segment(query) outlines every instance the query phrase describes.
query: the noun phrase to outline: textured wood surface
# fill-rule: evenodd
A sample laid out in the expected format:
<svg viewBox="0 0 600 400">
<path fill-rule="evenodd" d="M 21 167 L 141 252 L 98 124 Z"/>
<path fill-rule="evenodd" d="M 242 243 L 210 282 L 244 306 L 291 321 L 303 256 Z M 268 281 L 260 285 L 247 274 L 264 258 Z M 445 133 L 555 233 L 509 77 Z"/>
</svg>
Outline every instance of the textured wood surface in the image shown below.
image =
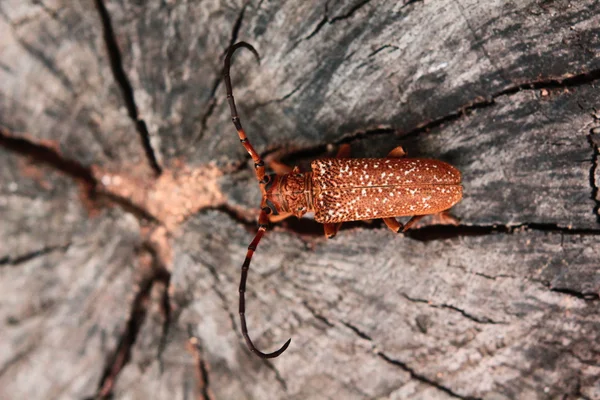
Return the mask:
<svg viewBox="0 0 600 400">
<path fill-rule="evenodd" d="M 5 0 L 0 3 L 0 398 L 114 398 L 293 399 L 600 399 L 600 216 L 598 156 L 600 141 L 600 2 L 596 1 L 373 1 L 231 2 Z M 255 255 L 248 284 L 247 318 L 251 335 L 260 349 L 271 350 L 292 336 L 291 348 L 280 358 L 264 362 L 248 353 L 240 333 L 236 306 L 239 269 L 254 231 L 260 196 L 251 165 L 230 121 L 220 72 L 224 50 L 237 39 L 253 43 L 262 57 L 259 66 L 247 51 L 236 54 L 231 75 L 246 133 L 260 153 L 306 168 L 314 158 L 335 154 L 336 146 L 349 142 L 354 157 L 380 157 L 402 144 L 410 156 L 436 158 L 456 166 L 463 174 L 464 200 L 452 209 L 459 226 L 442 226 L 429 219 L 405 235 L 393 235 L 381 222 L 346 224 L 333 241 L 324 239 L 320 226 L 309 219 L 283 221 L 268 232 Z"/>
</svg>

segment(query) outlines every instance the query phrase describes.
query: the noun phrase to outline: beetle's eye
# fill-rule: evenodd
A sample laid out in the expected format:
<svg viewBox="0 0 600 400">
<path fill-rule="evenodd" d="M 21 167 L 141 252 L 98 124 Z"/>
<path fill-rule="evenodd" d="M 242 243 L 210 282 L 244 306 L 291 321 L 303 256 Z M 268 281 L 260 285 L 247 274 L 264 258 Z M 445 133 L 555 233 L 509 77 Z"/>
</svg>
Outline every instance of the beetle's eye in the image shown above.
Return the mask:
<svg viewBox="0 0 600 400">
<path fill-rule="evenodd" d="M 271 214 L 272 211 L 271 208 L 267 207 L 265 207 L 261 209 L 263 210 L 261 211 L 265 212 L 266 215 Z"/>
</svg>

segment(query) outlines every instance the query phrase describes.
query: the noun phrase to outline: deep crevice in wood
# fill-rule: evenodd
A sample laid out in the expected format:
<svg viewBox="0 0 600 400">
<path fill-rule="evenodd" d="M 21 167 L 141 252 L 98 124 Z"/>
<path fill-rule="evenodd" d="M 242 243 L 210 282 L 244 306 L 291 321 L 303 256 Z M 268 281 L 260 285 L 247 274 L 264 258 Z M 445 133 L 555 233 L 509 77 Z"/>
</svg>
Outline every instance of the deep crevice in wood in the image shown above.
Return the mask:
<svg viewBox="0 0 600 400">
<path fill-rule="evenodd" d="M 407 237 L 416 240 L 425 242 L 472 236 L 485 236 L 497 234 L 511 234 L 525 230 L 538 231 L 568 235 L 583 235 L 596 236 L 600 235 L 600 229 L 576 228 L 562 227 L 556 224 L 536 223 L 525 223 L 514 225 L 433 225 L 410 229 L 403 234 Z M 323 225 L 311 219 L 291 217 L 278 223 L 279 229 L 300 235 L 312 237 L 323 237 Z M 345 230 L 360 229 L 370 230 L 375 229 L 384 229 L 383 223 L 379 220 L 370 222 L 360 221 L 344 222 L 337 237 L 341 236 Z M 235 220 L 239 222 L 233 215 Z"/>
<path fill-rule="evenodd" d="M 593 211 L 596 221 L 600 223 L 600 198 L 599 189 L 596 183 L 596 176 L 598 172 L 598 161 L 600 156 L 600 152 L 599 147 L 594 138 L 595 132 L 594 134 L 595 129 L 590 129 L 587 139 L 593 152 L 592 157 L 589 175 L 590 184 L 591 188 L 591 197 L 595 204 Z"/>
<path fill-rule="evenodd" d="M 192 353 L 195 360 L 195 369 L 197 380 L 197 388 L 200 400 L 214 400 L 213 394 L 210 388 L 210 376 L 209 374 L 210 370 L 209 365 L 202 356 L 202 350 L 199 339 L 194 335 L 192 326 L 188 323 L 187 327 L 188 335 L 188 350 Z"/>
<path fill-rule="evenodd" d="M 91 169 L 84 166 L 76 161 L 64 158 L 56 147 L 42 142 L 37 143 L 23 136 L 17 136 L 7 129 L 0 126 L 0 146 L 11 152 L 30 158 L 33 162 L 48 166 L 70 177 L 84 185 L 90 198 L 95 198 L 95 189 L 98 182 L 93 175 Z"/>
<path fill-rule="evenodd" d="M 119 206 L 125 211 L 130 213 L 135 216 L 139 220 L 146 220 L 153 223 L 160 224 L 161 222 L 160 220 L 145 209 L 133 203 L 130 199 L 116 195 L 113 193 L 102 190 L 97 190 L 97 196 L 106 198 L 110 201 Z"/>
<path fill-rule="evenodd" d="M 119 374 L 129 362 L 131 358 L 131 351 L 136 340 L 139 332 L 146 318 L 149 299 L 151 290 L 155 282 L 154 277 L 150 277 L 141 282 L 140 287 L 134 299 L 126 326 L 115 352 L 108 358 L 103 374 L 98 387 L 98 397 L 102 398 L 106 398 L 112 395 L 113 389 Z"/>
<path fill-rule="evenodd" d="M 592 292 L 583 292 L 568 288 L 551 287 L 549 284 L 550 291 L 564 294 L 578 298 L 587 301 L 596 301 L 600 300 L 600 293 Z"/>
<path fill-rule="evenodd" d="M 132 86 L 123 67 L 121 54 L 112 25 L 111 18 L 103 0 L 95 0 L 96 5 L 102 24 L 104 32 L 104 39 L 110 61 L 111 69 L 114 77 L 121 90 L 125 104 L 130 118 L 134 122 L 139 135 L 150 166 L 158 177 L 162 172 L 162 168 L 159 164 L 158 160 L 150 140 L 150 134 L 144 120 L 139 117 Z"/>
<path fill-rule="evenodd" d="M 161 373 L 163 370 L 163 357 L 162 357 L 167 345 L 167 340 L 172 322 L 173 322 L 173 317 L 170 294 L 169 293 L 169 287 L 171 276 L 169 273 L 165 279 L 165 283 L 164 290 L 162 294 L 161 305 L 161 309 L 163 316 L 163 322 L 162 326 L 161 335 L 158 348 L 157 357 L 160 367 Z"/>
<path fill-rule="evenodd" d="M 108 357 L 106 365 L 98 387 L 98 397 L 103 398 L 111 396 L 115 384 L 120 374 L 131 359 L 131 354 L 139 333 L 146 319 L 152 289 L 156 283 L 161 282 L 165 287 L 165 291 L 167 291 L 171 275 L 162 261 L 157 249 L 150 242 L 145 242 L 142 246 L 143 250 L 149 253 L 151 257 L 151 273 L 148 277 L 143 277 L 139 284 L 139 288 L 133 301 L 125 329 L 122 334 L 117 347 L 114 353 Z M 166 304 L 169 310 L 163 310 L 166 312 L 162 335 L 168 333 L 168 327 L 170 323 L 170 304 Z M 159 356 L 163 348 L 161 349 L 162 341 L 162 337 L 159 346 Z M 167 329 L 165 333 L 165 325 Z"/>
<path fill-rule="evenodd" d="M 104 198 L 111 202 L 120 206 L 126 211 L 131 213 L 139 219 L 144 219 L 156 223 L 160 223 L 156 217 L 146 210 L 134 204 L 128 199 L 100 189 L 101 186 L 94 175 L 91 167 L 85 166 L 74 160 L 64 157 L 53 143 L 36 142 L 25 136 L 18 136 L 6 129 L 0 126 L 0 146 L 11 152 L 30 159 L 34 164 L 44 165 L 69 177 L 78 183 L 80 183 L 85 190 L 84 196 L 94 205 L 100 207 L 99 201 Z"/>
<path fill-rule="evenodd" d="M 588 235 L 593 236 L 600 235 L 600 229 L 562 227 L 557 224 L 541 223 L 524 223 L 515 225 L 433 225 L 409 230 L 404 234 L 413 239 L 423 241 L 441 240 L 451 238 L 467 236 L 483 236 L 497 234 L 513 234 L 524 230 L 539 231 L 551 233 L 557 233 L 565 235 Z"/>
<path fill-rule="evenodd" d="M 584 72 L 564 79 L 554 78 L 541 79 L 536 81 L 527 82 L 514 86 L 509 87 L 488 97 L 487 99 L 477 100 L 463 106 L 456 111 L 436 119 L 420 125 L 410 131 L 402 132 L 396 129 L 376 129 L 360 131 L 343 137 L 334 144 L 348 143 L 368 137 L 391 134 L 400 136 L 404 138 L 416 136 L 460 119 L 475 110 L 489 107 L 495 105 L 495 99 L 504 96 L 509 96 L 525 90 L 557 89 L 575 87 L 590 84 L 600 79 L 600 69 L 596 69 L 588 72 Z"/>
<path fill-rule="evenodd" d="M 203 384 L 202 385 L 202 400 L 212 400 L 213 398 L 210 393 L 209 388 L 210 382 L 208 370 L 207 365 L 203 358 L 200 358 L 199 364 L 198 368 L 199 368 L 202 379 Z"/>
<path fill-rule="evenodd" d="M 223 76 L 220 68 L 212 86 L 207 109 L 201 118 L 201 124 L 200 133 L 195 137 L 194 142 L 199 141 L 203 136 L 207 127 L 208 120 L 213 113 L 217 103 L 216 93 L 222 82 Z M 242 7 L 232 29 L 232 32 L 228 46 L 225 50 L 226 51 L 236 43 L 248 3 L 245 3 Z"/>
<path fill-rule="evenodd" d="M 388 135 L 396 137 L 408 138 L 417 136 L 458 120 L 476 110 L 494 106 L 496 99 L 502 96 L 509 96 L 527 90 L 557 89 L 575 87 L 593 83 L 600 80 L 600 68 L 591 71 L 580 73 L 564 79 L 556 78 L 548 78 L 523 83 L 509 87 L 492 95 L 487 98 L 475 100 L 461 107 L 456 111 L 431 121 L 420 124 L 415 128 L 405 132 L 395 128 L 383 128 L 379 127 L 357 131 L 346 135 L 342 135 L 341 138 L 329 144 L 317 144 L 304 147 L 299 149 L 287 150 L 281 147 L 275 147 L 262 152 L 263 159 L 271 154 L 278 153 L 281 157 L 281 161 L 289 165 L 296 165 L 298 161 L 322 157 L 327 151 L 329 146 L 338 146 L 344 144 L 349 144 L 372 137 Z M 598 148 L 595 146 L 594 160 L 597 165 Z M 245 167 L 245 162 L 237 166 L 239 170 Z M 597 200 L 599 209 L 600 207 L 600 200 Z M 285 98 L 273 101 L 281 101 Z M 591 187 L 595 188 L 594 182 Z M 591 140 L 590 145 L 594 146 Z M 598 218 L 600 223 L 600 215 Z"/>
</svg>

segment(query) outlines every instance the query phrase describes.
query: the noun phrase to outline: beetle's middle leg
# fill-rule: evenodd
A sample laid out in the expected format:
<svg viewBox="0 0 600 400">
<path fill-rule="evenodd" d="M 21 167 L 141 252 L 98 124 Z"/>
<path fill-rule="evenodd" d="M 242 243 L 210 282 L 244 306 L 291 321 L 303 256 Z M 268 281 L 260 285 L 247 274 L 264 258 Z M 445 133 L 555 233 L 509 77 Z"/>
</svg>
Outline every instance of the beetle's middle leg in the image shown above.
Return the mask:
<svg viewBox="0 0 600 400">
<path fill-rule="evenodd" d="M 398 233 L 403 232 L 404 226 L 403 224 L 399 222 L 396 218 L 390 217 L 388 218 L 383 218 L 383 220 L 386 225 L 389 229 L 395 233 Z"/>
<path fill-rule="evenodd" d="M 422 215 L 413 216 L 405 225 L 396 220 L 398 219 L 392 217 L 388 218 L 382 218 L 387 227 L 395 233 L 405 232 L 409 229 L 421 219 L 425 216 Z"/>
</svg>

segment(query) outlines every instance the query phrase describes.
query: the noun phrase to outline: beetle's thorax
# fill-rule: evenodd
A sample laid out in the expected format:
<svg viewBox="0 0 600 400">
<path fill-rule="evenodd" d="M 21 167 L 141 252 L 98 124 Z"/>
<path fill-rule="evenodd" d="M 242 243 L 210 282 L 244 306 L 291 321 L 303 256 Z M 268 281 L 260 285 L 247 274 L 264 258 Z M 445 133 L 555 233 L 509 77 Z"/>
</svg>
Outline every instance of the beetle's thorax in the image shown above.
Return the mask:
<svg viewBox="0 0 600 400">
<path fill-rule="evenodd" d="M 312 172 L 305 173 L 293 173 L 282 175 L 276 175 L 272 177 L 270 182 L 265 186 L 264 201 L 265 205 L 273 204 L 279 213 L 291 213 L 298 217 L 302 216 L 307 212 L 313 211 L 312 194 Z"/>
</svg>

